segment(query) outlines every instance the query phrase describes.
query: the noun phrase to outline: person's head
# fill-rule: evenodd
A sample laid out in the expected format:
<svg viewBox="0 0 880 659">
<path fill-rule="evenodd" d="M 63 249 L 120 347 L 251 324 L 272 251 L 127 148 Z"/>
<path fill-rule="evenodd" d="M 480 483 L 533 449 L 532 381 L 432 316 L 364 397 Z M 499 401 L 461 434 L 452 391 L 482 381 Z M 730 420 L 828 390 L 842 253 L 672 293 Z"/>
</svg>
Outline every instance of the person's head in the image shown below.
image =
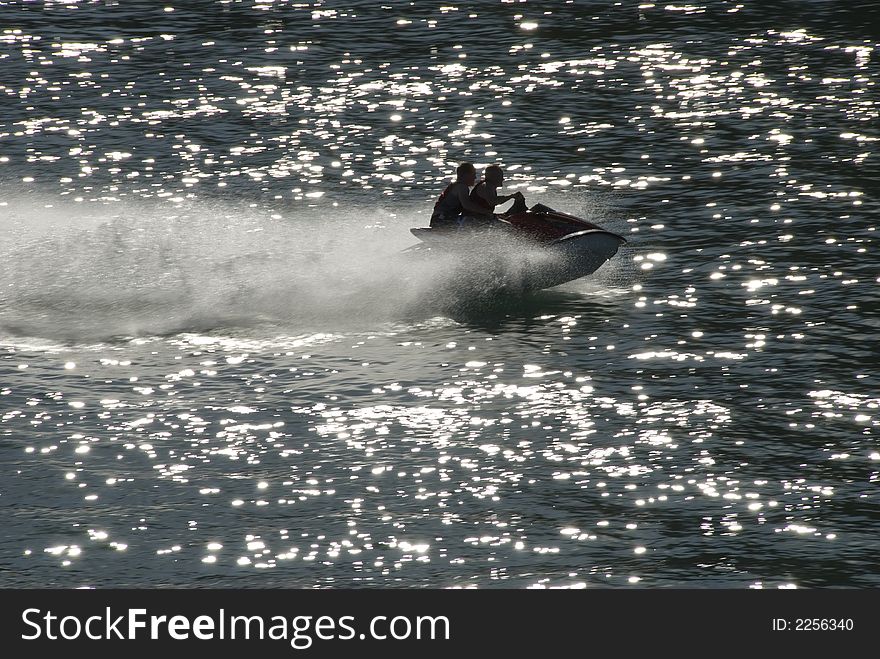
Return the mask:
<svg viewBox="0 0 880 659">
<path fill-rule="evenodd" d="M 476 181 L 476 169 L 472 162 L 464 162 L 458 166 L 456 171 L 457 177 L 457 181 L 466 183 L 468 186 L 472 186 Z"/>
<path fill-rule="evenodd" d="M 496 187 L 498 187 L 502 185 L 504 179 L 503 175 L 503 171 L 501 167 L 497 165 L 491 165 L 485 169 L 484 176 L 487 183 Z"/>
</svg>

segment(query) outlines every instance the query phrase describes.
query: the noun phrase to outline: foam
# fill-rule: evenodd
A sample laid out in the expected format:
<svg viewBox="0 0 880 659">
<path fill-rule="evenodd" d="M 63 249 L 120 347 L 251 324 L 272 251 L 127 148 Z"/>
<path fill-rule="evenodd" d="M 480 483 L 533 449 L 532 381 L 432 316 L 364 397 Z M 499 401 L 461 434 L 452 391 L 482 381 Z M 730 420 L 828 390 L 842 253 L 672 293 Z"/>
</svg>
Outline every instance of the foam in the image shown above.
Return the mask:
<svg viewBox="0 0 880 659">
<path fill-rule="evenodd" d="M 7 239 L 0 248 L 0 334 L 57 339 L 76 342 L 266 325 L 289 331 L 334 331 L 449 313 L 449 308 L 484 304 L 493 293 L 492 279 L 480 279 L 481 263 L 449 255 L 415 258 L 400 251 L 416 242 L 407 229 L 418 224 L 418 209 L 395 207 L 395 216 L 381 207 L 356 206 L 281 211 L 219 201 L 78 203 L 71 200 L 6 195 Z M 507 252 L 506 261 L 512 268 L 528 247 L 520 246 Z"/>
</svg>

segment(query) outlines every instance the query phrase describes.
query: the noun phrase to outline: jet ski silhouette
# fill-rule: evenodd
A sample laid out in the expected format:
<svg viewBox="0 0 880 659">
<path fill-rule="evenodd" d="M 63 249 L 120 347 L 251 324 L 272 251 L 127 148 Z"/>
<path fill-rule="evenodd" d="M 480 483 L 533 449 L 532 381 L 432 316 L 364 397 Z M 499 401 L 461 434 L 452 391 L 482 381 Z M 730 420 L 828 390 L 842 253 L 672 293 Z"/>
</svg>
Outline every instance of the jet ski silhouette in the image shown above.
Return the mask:
<svg viewBox="0 0 880 659">
<path fill-rule="evenodd" d="M 626 241 L 623 237 L 580 218 L 537 204 L 529 209 L 497 216 L 497 220 L 471 228 L 466 225 L 440 228 L 412 228 L 411 233 L 422 242 L 406 251 L 426 255 L 432 254 L 459 255 L 467 265 L 465 277 L 475 277 L 474 282 L 486 281 L 494 287 L 521 293 L 554 287 L 592 274 L 613 257 Z"/>
</svg>

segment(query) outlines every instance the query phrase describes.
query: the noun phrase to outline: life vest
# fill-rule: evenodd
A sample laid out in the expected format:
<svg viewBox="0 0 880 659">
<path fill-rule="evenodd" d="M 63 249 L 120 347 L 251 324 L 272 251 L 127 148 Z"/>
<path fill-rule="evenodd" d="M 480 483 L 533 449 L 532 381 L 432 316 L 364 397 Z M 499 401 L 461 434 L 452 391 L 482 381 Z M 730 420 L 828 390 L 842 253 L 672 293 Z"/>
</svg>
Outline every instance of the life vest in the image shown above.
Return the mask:
<svg viewBox="0 0 880 659">
<path fill-rule="evenodd" d="M 454 223 L 462 213 L 463 209 L 459 200 L 456 195 L 449 194 L 451 190 L 458 182 L 458 180 L 448 185 L 439 196 L 435 203 L 431 219 L 431 227 L 450 225 Z"/>
</svg>

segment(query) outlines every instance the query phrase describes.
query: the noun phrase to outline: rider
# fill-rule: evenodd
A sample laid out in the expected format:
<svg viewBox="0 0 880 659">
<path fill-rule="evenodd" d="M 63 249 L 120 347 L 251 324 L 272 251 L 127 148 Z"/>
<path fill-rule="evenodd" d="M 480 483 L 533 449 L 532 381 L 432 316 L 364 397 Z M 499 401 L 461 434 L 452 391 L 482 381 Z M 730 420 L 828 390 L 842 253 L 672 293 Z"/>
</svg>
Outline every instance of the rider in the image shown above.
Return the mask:
<svg viewBox="0 0 880 659">
<path fill-rule="evenodd" d="M 469 188 L 475 184 L 477 176 L 475 166 L 468 161 L 459 165 L 456 171 L 457 175 L 456 181 L 448 185 L 440 195 L 435 204 L 430 223 L 430 228 L 442 228 L 459 226 L 468 219 L 485 217 L 487 213 L 486 205 L 475 202 L 469 194 Z M 491 215 L 490 209 L 487 215 Z"/>
<path fill-rule="evenodd" d="M 525 197 L 519 192 L 501 196 L 497 194 L 497 189 L 503 185 L 504 176 L 502 168 L 497 165 L 491 165 L 484 170 L 484 179 L 476 184 L 470 194 L 471 200 L 484 208 L 483 214 L 492 217 L 496 205 L 502 204 L 512 199 L 516 200 L 508 212 L 515 213 L 526 211 Z"/>
</svg>

